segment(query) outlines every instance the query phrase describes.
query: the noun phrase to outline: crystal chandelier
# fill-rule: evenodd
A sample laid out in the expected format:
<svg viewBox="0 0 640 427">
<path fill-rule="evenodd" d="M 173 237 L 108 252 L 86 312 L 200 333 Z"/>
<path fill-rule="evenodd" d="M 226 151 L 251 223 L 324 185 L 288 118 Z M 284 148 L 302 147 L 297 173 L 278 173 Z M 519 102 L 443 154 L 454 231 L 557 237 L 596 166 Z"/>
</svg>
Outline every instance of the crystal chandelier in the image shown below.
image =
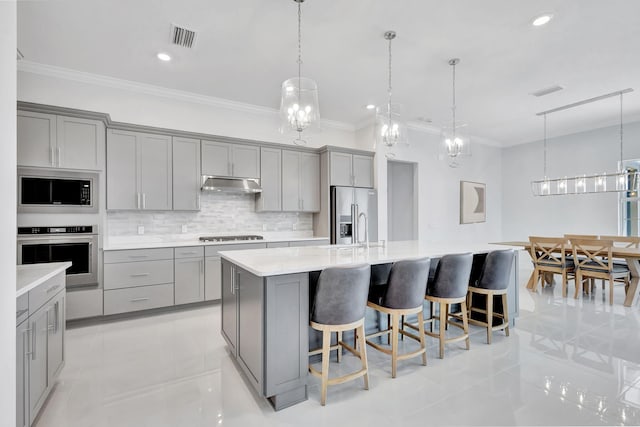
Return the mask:
<svg viewBox="0 0 640 427">
<path fill-rule="evenodd" d="M 301 76 L 302 57 L 301 40 L 301 4 L 305 0 L 292 0 L 297 3 L 298 9 L 298 75 L 283 82 L 281 90 L 281 105 L 280 109 L 281 121 L 280 131 L 284 133 L 288 131 L 293 131 L 297 132 L 297 137 L 293 142 L 298 145 L 305 145 L 306 141 L 302 137 L 302 132 L 310 128 L 315 127 L 319 128 L 319 122 L 320 118 L 318 98 L 318 90 L 316 82 L 312 79 Z"/>
<path fill-rule="evenodd" d="M 543 164 L 544 170 L 543 179 L 530 182 L 533 196 L 541 196 L 594 193 L 617 192 L 631 192 L 638 191 L 640 176 L 639 171 L 623 168 L 623 144 L 624 140 L 623 115 L 623 95 L 634 90 L 630 88 L 603 95 L 546 111 L 536 114 L 543 117 L 544 123 L 543 156 Z M 547 114 L 553 113 L 608 98 L 618 95 L 620 99 L 619 150 L 620 158 L 617 171 L 608 173 L 583 174 L 573 177 L 566 177 L 551 179 L 547 178 Z"/>
<path fill-rule="evenodd" d="M 458 123 L 456 119 L 456 66 L 460 61 L 459 57 L 448 60 L 448 64 L 452 67 L 452 118 L 451 127 L 443 127 L 442 132 L 443 147 L 449 163 L 449 167 L 457 167 L 460 165 L 459 160 L 460 157 L 470 155 L 470 138 L 464 134 L 463 129 L 466 125 Z"/>
<path fill-rule="evenodd" d="M 407 144 L 407 128 L 402 119 L 402 105 L 392 103 L 392 42 L 396 37 L 396 32 L 392 31 L 388 31 L 384 33 L 384 37 L 388 42 L 388 101 L 386 105 L 376 110 L 376 145 L 382 145 L 390 148 L 399 143 Z"/>
</svg>

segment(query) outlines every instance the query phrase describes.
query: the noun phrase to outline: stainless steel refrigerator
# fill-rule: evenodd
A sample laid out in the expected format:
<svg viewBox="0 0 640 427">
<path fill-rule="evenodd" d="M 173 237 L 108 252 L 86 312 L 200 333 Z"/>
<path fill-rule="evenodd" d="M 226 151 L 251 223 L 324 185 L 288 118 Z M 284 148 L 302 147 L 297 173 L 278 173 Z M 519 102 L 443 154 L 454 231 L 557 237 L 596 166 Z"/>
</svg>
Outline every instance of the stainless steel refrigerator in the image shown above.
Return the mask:
<svg viewBox="0 0 640 427">
<path fill-rule="evenodd" d="M 376 242 L 378 237 L 377 191 L 373 189 L 335 186 L 331 186 L 331 212 L 330 221 L 331 233 L 330 238 L 332 244 L 351 244 L 365 241 L 367 233 L 369 242 Z"/>
</svg>

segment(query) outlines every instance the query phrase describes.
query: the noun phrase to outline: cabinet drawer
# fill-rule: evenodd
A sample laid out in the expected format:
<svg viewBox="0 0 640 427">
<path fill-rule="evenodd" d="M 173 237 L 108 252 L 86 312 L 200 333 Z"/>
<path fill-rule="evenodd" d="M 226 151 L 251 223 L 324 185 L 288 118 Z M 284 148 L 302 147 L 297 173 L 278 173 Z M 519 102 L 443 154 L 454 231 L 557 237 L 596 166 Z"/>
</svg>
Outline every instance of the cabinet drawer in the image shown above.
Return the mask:
<svg viewBox="0 0 640 427">
<path fill-rule="evenodd" d="M 159 260 L 173 260 L 173 248 L 156 248 L 154 249 L 143 249 L 129 250 L 107 251 L 104 252 L 104 264 L 114 263 Z"/>
<path fill-rule="evenodd" d="M 289 242 L 269 242 L 271 243 L 267 243 L 266 246 L 268 248 L 278 248 L 289 247 Z"/>
<path fill-rule="evenodd" d="M 146 286 L 126 289 L 104 291 L 104 314 L 108 315 L 156 308 L 168 306 L 172 306 L 174 301 L 174 288 L 173 284 L 164 284 L 160 285 Z"/>
<path fill-rule="evenodd" d="M 217 256 L 219 252 L 224 251 L 241 250 L 258 249 L 262 249 L 266 248 L 266 243 L 246 243 L 242 244 L 215 245 L 207 246 L 205 248 L 205 256 Z"/>
<path fill-rule="evenodd" d="M 190 258 L 198 258 L 204 256 L 204 247 L 200 246 L 194 247 L 181 247 L 175 248 L 175 259 Z"/>
<path fill-rule="evenodd" d="M 50 299 L 56 295 L 60 291 L 65 289 L 65 274 L 62 273 L 55 276 L 31 290 L 29 292 L 29 313 L 33 314 L 37 310 L 41 307 Z"/>
<path fill-rule="evenodd" d="M 150 261 L 112 264 L 105 264 L 104 269 L 104 289 L 106 290 L 159 284 L 172 283 L 174 279 L 173 260 L 163 260 L 159 261 Z"/>
</svg>

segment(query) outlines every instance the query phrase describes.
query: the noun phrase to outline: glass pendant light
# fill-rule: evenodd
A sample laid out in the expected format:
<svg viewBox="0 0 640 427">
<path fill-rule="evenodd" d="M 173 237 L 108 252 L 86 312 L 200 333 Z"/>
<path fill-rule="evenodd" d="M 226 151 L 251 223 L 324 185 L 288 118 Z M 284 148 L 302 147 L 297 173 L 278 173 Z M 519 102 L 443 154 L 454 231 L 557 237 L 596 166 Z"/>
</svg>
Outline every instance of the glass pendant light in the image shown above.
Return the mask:
<svg viewBox="0 0 640 427">
<path fill-rule="evenodd" d="M 407 131 L 406 123 L 402 120 L 402 106 L 399 104 L 392 103 L 392 42 L 396 37 L 396 31 L 388 31 L 384 33 L 384 37 L 388 42 L 388 99 L 387 104 L 381 107 L 376 110 L 376 145 L 385 146 L 390 148 L 400 143 L 404 144 L 408 144 Z"/>
<path fill-rule="evenodd" d="M 281 121 L 280 132 L 284 133 L 292 131 L 297 132 L 297 137 L 293 142 L 297 145 L 306 145 L 306 141 L 302 137 L 302 132 L 314 128 L 319 131 L 319 123 L 320 117 L 318 97 L 318 89 L 315 81 L 301 75 L 302 58 L 301 41 L 301 4 L 305 0 L 293 0 L 298 5 L 298 76 L 283 81 L 281 92 L 281 105 L 280 109 Z"/>
<path fill-rule="evenodd" d="M 448 60 L 448 64 L 452 67 L 452 121 L 450 127 L 443 127 L 442 132 L 442 145 L 450 167 L 458 167 L 460 164 L 459 158 L 465 156 L 470 156 L 470 138 L 466 135 L 465 130 L 466 124 L 458 123 L 456 119 L 456 66 L 460 61 L 459 57 Z"/>
</svg>

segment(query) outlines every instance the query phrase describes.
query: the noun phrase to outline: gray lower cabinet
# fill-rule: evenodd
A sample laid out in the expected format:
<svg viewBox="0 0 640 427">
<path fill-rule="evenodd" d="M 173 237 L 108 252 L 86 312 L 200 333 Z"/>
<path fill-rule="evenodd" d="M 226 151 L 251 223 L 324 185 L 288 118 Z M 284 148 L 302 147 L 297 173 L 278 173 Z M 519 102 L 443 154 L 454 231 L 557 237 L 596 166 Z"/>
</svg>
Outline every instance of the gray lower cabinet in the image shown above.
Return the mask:
<svg viewBox="0 0 640 427">
<path fill-rule="evenodd" d="M 61 279 L 64 285 L 64 273 L 46 281 L 28 293 L 28 318 L 17 325 L 16 332 L 16 427 L 28 427 L 33 424 L 53 387 L 64 365 L 65 359 L 64 335 L 65 331 L 65 288 L 57 286 Z"/>
<path fill-rule="evenodd" d="M 175 259 L 174 263 L 175 279 L 175 304 L 184 304 L 202 301 L 205 299 L 205 288 L 204 284 L 205 276 L 204 256 L 197 258 L 189 258 Z"/>
<path fill-rule="evenodd" d="M 307 399 L 308 340 L 308 274 L 304 273 L 270 277 L 265 278 L 256 276 L 222 259 L 222 332 L 231 353 L 257 392 L 268 399 L 276 409 L 281 409 Z"/>
<path fill-rule="evenodd" d="M 205 283 L 204 290 L 205 300 L 209 301 L 212 300 L 220 300 L 222 295 L 221 282 L 221 258 L 218 256 L 210 256 L 205 258 Z"/>
</svg>

